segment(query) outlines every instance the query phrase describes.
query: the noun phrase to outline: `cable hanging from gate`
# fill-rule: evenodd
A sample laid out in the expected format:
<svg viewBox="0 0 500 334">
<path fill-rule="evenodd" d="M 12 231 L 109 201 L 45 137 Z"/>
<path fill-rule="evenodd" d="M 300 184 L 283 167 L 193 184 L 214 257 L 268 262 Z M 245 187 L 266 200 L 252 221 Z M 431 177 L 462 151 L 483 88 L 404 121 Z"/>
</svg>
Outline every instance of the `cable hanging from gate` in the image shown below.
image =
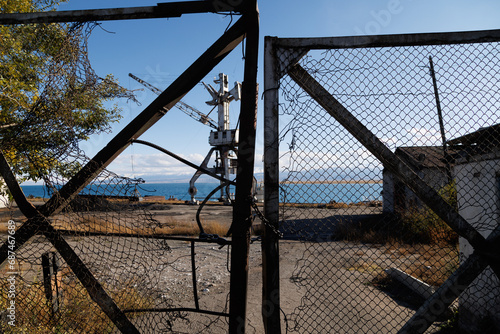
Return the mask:
<svg viewBox="0 0 500 334">
<path fill-rule="evenodd" d="M 204 200 L 200 205 L 197 211 L 196 216 L 196 221 L 200 231 L 200 239 L 204 240 L 208 240 L 216 242 L 222 246 L 228 244 L 227 240 L 222 238 L 217 235 L 206 234 L 204 230 L 200 219 L 200 215 L 201 211 L 210 198 L 218 191 L 224 187 L 231 185 L 236 185 L 235 181 L 228 180 L 202 167 L 198 166 L 163 148 L 155 144 L 146 141 L 140 140 L 133 140 L 132 143 L 137 143 L 152 147 L 166 154 L 191 167 L 215 178 L 222 181 L 221 185 L 215 188 Z"/>
</svg>

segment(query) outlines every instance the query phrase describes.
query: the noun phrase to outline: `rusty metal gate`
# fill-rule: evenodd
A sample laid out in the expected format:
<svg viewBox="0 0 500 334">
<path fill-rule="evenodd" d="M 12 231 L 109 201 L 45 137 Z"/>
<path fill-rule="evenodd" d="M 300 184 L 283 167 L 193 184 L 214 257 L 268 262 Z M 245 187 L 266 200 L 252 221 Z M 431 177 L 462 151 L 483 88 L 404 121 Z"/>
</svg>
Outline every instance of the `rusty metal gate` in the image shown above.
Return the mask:
<svg viewBox="0 0 500 334">
<path fill-rule="evenodd" d="M 37 33 L 53 31 L 61 44 L 53 43 L 54 48 L 63 45 L 62 53 L 45 50 L 47 57 L 40 57 L 40 66 L 44 66 L 36 103 L 26 108 L 13 126 L 2 124 L 0 168 L 3 179 L 21 214 L 12 208 L 2 212 L 4 232 L 1 237 L 0 260 L 1 267 L 0 332 L 13 333 L 81 332 L 98 333 L 155 333 L 177 331 L 239 332 L 245 329 L 246 291 L 251 202 L 255 140 L 258 37 L 259 27 L 256 1 L 220 1 L 163 2 L 155 6 L 98 10 L 3 14 L 0 18 L 1 28 L 12 27 L 12 34 L 27 29 L 29 40 L 19 42 L 22 53 L 28 60 L 30 47 L 36 45 Z M 133 197 L 138 180 L 121 177 L 105 169 L 114 159 L 161 118 L 235 48 L 244 40 L 246 44 L 240 116 L 240 134 L 237 178 L 235 182 L 236 189 L 230 240 L 202 233 L 196 238 L 176 238 L 162 232 L 162 228 L 146 208 L 107 201 L 106 196 Z M 65 138 L 58 129 L 64 125 L 71 135 L 72 122 L 61 118 L 58 122 L 43 122 L 45 113 L 57 113 L 64 108 L 72 113 L 71 98 L 72 90 L 82 90 L 93 84 L 113 86 L 111 81 L 96 76 L 89 65 L 86 52 L 72 53 L 64 45 L 73 46 L 81 41 L 79 34 L 94 21 L 177 17 L 196 13 L 220 13 L 242 16 L 162 93 L 90 160 L 79 148 L 79 141 L 86 133 Z M 224 272 L 227 247 L 231 247 L 231 265 L 230 282 L 223 286 L 232 291 L 217 309 L 207 309 L 198 303 L 195 254 L 195 244 L 199 255 L 212 256 L 222 252 Z M 16 177 L 23 174 L 20 160 L 39 173 L 38 177 L 45 182 L 49 199 L 35 207 L 24 195 Z M 178 242 L 190 246 L 191 266 L 178 268 L 172 244 Z M 41 151 L 33 150 L 22 138 L 29 139 L 30 131 L 55 135 Z M 185 286 L 169 289 L 161 281 L 172 280 L 172 270 L 181 271 L 179 282 Z M 192 303 L 179 305 L 175 298 L 177 293 L 192 293 Z M 223 250 L 207 246 L 228 246 Z M 15 154 L 4 154 L 7 149 Z"/>
<path fill-rule="evenodd" d="M 457 331 L 479 333 L 499 331 L 499 280 L 500 136 L 500 31 L 321 38 L 287 38 L 265 37 L 265 215 L 275 228 L 267 227 L 263 238 L 264 320 L 268 333 L 288 332 L 307 333 L 413 333 Z M 279 266 L 295 253 L 296 268 L 290 272 Z"/>
</svg>

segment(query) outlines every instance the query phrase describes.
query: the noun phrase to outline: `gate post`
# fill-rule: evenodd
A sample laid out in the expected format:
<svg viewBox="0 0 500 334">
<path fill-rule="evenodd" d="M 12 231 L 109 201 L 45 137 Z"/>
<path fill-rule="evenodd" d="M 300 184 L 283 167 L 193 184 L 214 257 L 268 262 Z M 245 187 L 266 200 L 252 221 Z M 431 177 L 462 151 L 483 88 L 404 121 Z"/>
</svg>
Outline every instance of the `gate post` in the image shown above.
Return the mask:
<svg viewBox="0 0 500 334">
<path fill-rule="evenodd" d="M 245 65 L 240 114 L 240 141 L 238 151 L 238 164 L 235 200 L 233 211 L 233 221 L 231 226 L 232 236 L 229 314 L 229 334 L 245 333 L 246 325 L 247 294 L 249 259 L 250 234 L 253 197 L 252 191 L 254 163 L 257 113 L 257 78 L 259 31 L 259 14 L 256 0 L 248 1 L 243 18 L 246 26 L 246 46 Z"/>
<path fill-rule="evenodd" d="M 262 304 L 262 316 L 266 333 L 281 333 L 280 314 L 280 294 L 279 247 L 279 237 L 275 232 L 279 227 L 279 115 L 278 111 L 279 95 L 279 78 L 276 66 L 276 51 L 274 45 L 275 37 L 265 36 L 264 81 L 264 186 L 264 213 L 269 225 L 265 223 L 262 239 L 262 277 L 263 281 Z"/>
</svg>

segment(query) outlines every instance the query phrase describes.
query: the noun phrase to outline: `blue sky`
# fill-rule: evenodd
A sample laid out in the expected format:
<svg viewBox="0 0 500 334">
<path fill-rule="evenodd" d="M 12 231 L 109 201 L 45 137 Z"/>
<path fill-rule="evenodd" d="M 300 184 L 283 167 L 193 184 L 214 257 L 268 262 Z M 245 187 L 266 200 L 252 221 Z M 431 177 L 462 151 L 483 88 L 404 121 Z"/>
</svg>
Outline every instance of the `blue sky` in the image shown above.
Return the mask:
<svg viewBox="0 0 500 334">
<path fill-rule="evenodd" d="M 446 0 L 438 1 L 417 0 L 345 1 L 314 0 L 310 1 L 284 0 L 269 0 L 259 2 L 261 17 L 261 39 L 260 54 L 263 54 L 263 36 L 295 37 L 348 36 L 352 35 L 439 32 L 496 29 L 500 28 L 500 1 L 484 1 Z M 101 28 L 96 28 L 91 36 L 89 48 L 91 62 L 98 75 L 113 74 L 124 87 L 134 90 L 144 88 L 128 77 L 129 71 L 161 89 L 165 88 L 224 32 L 231 21 L 230 17 L 213 14 L 189 14 L 180 18 L 102 22 Z M 200 163 L 209 150 L 208 139 L 210 128 L 194 121 L 177 109 L 172 109 L 168 114 L 141 137 L 168 149 L 196 163 Z M 193 170 L 154 150 L 134 144 L 110 165 L 111 170 L 123 175 L 144 178 L 147 182 L 175 180 L 180 181 L 190 180 Z M 141 105 L 117 101 L 123 110 L 123 120 L 113 126 L 112 133 L 93 137 L 81 146 L 90 157 L 97 153 L 114 135 L 137 115 L 157 96 L 152 93 L 138 90 L 136 94 Z M 118 0 L 109 1 L 80 0 L 72 0 L 59 6 L 60 10 L 147 6 L 155 5 L 158 1 Z M 203 80 L 210 84 L 220 71 L 228 74 L 230 82 L 243 80 L 242 48 L 237 48 Z M 206 114 L 212 109 L 203 102 L 210 99 L 209 95 L 200 84 L 182 100 Z M 261 172 L 262 138 L 262 116 L 258 123 L 256 173 Z M 231 105 L 231 122 L 235 125 L 240 104 L 236 102 Z M 259 83 L 263 88 L 262 56 L 260 60 Z M 263 115 L 262 102 L 258 116 Z"/>
</svg>

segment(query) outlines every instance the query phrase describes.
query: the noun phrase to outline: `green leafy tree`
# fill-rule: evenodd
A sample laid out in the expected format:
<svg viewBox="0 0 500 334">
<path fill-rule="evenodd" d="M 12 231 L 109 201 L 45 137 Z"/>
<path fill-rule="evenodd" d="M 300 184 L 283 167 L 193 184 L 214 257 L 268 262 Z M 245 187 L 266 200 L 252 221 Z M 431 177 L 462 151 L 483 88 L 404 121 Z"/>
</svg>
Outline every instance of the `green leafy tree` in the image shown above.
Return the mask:
<svg viewBox="0 0 500 334">
<path fill-rule="evenodd" d="M 121 87 L 111 75 L 102 78 L 96 75 L 89 64 L 86 41 L 93 27 L 92 24 L 29 24 L 25 25 L 8 25 L 0 26 L 0 148 L 13 167 L 20 181 L 41 179 L 51 171 L 58 171 L 67 177 L 77 169 L 76 165 L 68 160 L 68 152 L 76 150 L 80 141 L 88 139 L 92 135 L 109 130 L 110 124 L 120 119 L 120 109 L 115 105 L 110 107 L 108 102 L 118 97 L 131 97 L 128 91 Z M 0 13 L 25 12 L 33 12 L 55 10 L 62 0 L 0 0 Z"/>
</svg>

